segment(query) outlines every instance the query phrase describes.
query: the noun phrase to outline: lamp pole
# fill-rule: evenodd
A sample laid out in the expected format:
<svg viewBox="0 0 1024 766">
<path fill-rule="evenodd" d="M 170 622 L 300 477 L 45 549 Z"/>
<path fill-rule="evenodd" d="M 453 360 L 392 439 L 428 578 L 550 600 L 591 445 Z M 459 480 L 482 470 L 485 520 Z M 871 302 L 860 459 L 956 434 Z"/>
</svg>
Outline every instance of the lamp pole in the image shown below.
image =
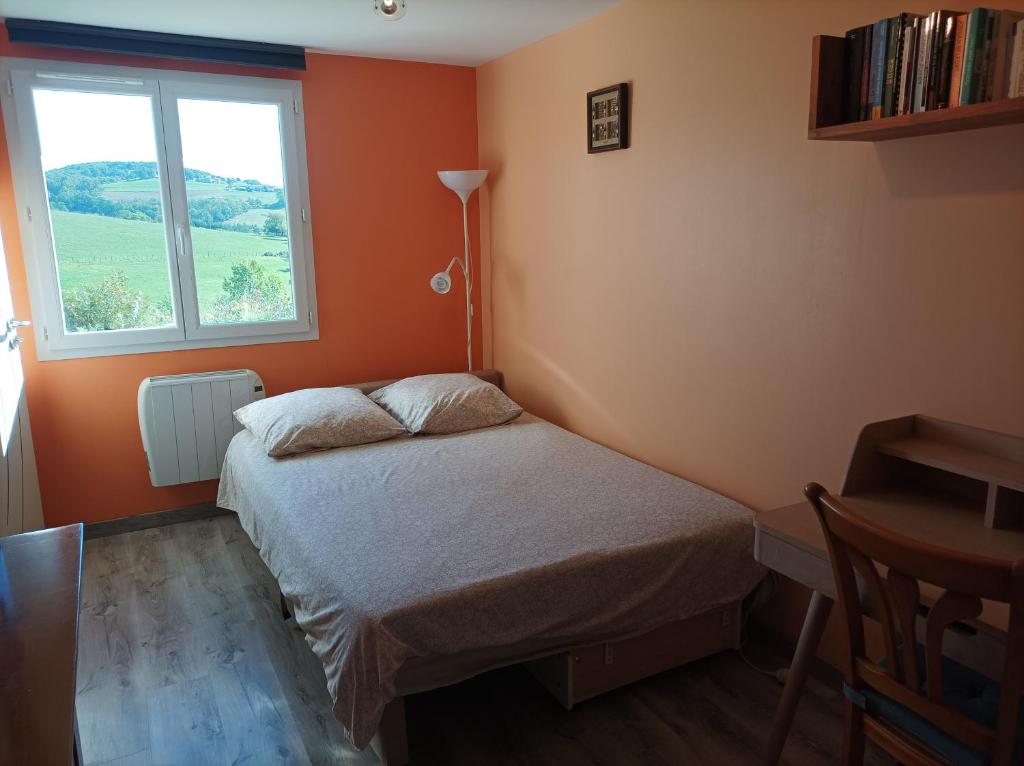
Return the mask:
<svg viewBox="0 0 1024 766">
<path fill-rule="evenodd" d="M 471 295 L 472 287 L 472 274 L 470 244 L 468 225 L 468 197 L 462 200 L 464 231 L 464 261 L 463 268 L 466 294 L 467 348 L 467 370 L 471 372 L 473 368 L 472 355 L 472 332 L 473 308 Z"/>
<path fill-rule="evenodd" d="M 451 288 L 450 270 L 457 262 L 464 273 L 466 297 L 467 349 L 467 371 L 473 370 L 472 349 L 472 327 L 473 319 L 472 288 L 473 284 L 471 256 L 471 246 L 468 223 L 468 201 L 470 196 L 486 179 L 488 170 L 463 170 L 461 171 L 438 171 L 438 177 L 444 185 L 456 193 L 462 202 L 464 243 L 464 251 L 462 259 L 457 256 L 452 258 L 444 272 L 440 272 L 431 279 L 431 286 L 438 294 L 446 294 Z"/>
</svg>

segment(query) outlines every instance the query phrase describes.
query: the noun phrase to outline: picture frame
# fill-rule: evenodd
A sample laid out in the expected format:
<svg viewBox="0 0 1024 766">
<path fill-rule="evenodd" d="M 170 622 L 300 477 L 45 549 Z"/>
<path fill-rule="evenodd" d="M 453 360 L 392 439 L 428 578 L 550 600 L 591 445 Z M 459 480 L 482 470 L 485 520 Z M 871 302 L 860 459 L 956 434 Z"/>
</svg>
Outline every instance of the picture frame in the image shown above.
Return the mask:
<svg viewBox="0 0 1024 766">
<path fill-rule="evenodd" d="M 587 93 L 587 151 L 592 154 L 629 148 L 629 84 L 624 82 Z"/>
</svg>

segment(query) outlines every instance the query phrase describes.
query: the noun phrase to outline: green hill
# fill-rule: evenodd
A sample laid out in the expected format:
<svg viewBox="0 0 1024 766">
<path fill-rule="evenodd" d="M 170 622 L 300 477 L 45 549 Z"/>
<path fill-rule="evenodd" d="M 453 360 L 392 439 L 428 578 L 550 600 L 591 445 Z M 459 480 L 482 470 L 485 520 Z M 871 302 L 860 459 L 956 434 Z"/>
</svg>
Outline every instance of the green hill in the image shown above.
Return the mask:
<svg viewBox="0 0 1024 766">
<path fill-rule="evenodd" d="M 50 170 L 45 173 L 48 198 L 52 210 L 152 222 L 162 221 L 161 192 L 157 164 L 153 162 L 124 162 L 102 161 L 74 164 Z M 243 224 L 238 217 L 253 209 L 277 210 L 284 209 L 284 189 L 250 179 L 230 178 L 191 168 L 184 169 L 190 221 L 193 227 L 257 231 L 267 216 L 254 220 L 248 216 Z"/>
</svg>

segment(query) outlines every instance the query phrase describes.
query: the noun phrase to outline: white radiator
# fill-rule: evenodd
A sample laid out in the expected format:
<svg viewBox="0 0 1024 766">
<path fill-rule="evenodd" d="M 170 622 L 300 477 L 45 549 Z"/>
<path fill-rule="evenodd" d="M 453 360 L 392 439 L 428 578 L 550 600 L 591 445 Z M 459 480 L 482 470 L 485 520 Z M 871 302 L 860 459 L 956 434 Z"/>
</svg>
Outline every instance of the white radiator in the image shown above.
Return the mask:
<svg viewBox="0 0 1024 766">
<path fill-rule="evenodd" d="M 242 428 L 233 417 L 233 412 L 246 404 L 265 396 L 262 380 L 253 370 L 244 369 L 216 372 L 152 377 L 144 379 L 139 387 L 138 402 L 140 428 L 153 486 L 163 486 L 218 478 L 228 444 L 233 436 Z"/>
</svg>

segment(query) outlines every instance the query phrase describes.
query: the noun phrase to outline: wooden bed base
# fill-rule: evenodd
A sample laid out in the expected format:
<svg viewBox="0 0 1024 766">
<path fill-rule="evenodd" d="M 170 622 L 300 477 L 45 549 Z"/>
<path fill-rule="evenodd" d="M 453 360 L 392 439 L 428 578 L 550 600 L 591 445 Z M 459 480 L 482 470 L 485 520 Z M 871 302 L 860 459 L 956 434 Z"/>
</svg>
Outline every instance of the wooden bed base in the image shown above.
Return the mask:
<svg viewBox="0 0 1024 766">
<path fill-rule="evenodd" d="M 522 664 L 569 710 L 582 701 L 687 663 L 739 646 L 741 602 L 737 601 L 680 621 L 674 622 L 637 636 L 606 643 L 573 646 Z M 404 697 L 397 697 L 386 706 L 378 733 L 370 744 L 384 766 L 407 766 L 409 758 L 405 721 Z"/>
<path fill-rule="evenodd" d="M 614 642 L 578 647 L 525 663 L 525 667 L 568 711 L 580 702 L 603 693 L 724 650 L 738 648 L 740 619 L 738 602 L 683 620 L 674 622 L 638 636 Z"/>
</svg>

